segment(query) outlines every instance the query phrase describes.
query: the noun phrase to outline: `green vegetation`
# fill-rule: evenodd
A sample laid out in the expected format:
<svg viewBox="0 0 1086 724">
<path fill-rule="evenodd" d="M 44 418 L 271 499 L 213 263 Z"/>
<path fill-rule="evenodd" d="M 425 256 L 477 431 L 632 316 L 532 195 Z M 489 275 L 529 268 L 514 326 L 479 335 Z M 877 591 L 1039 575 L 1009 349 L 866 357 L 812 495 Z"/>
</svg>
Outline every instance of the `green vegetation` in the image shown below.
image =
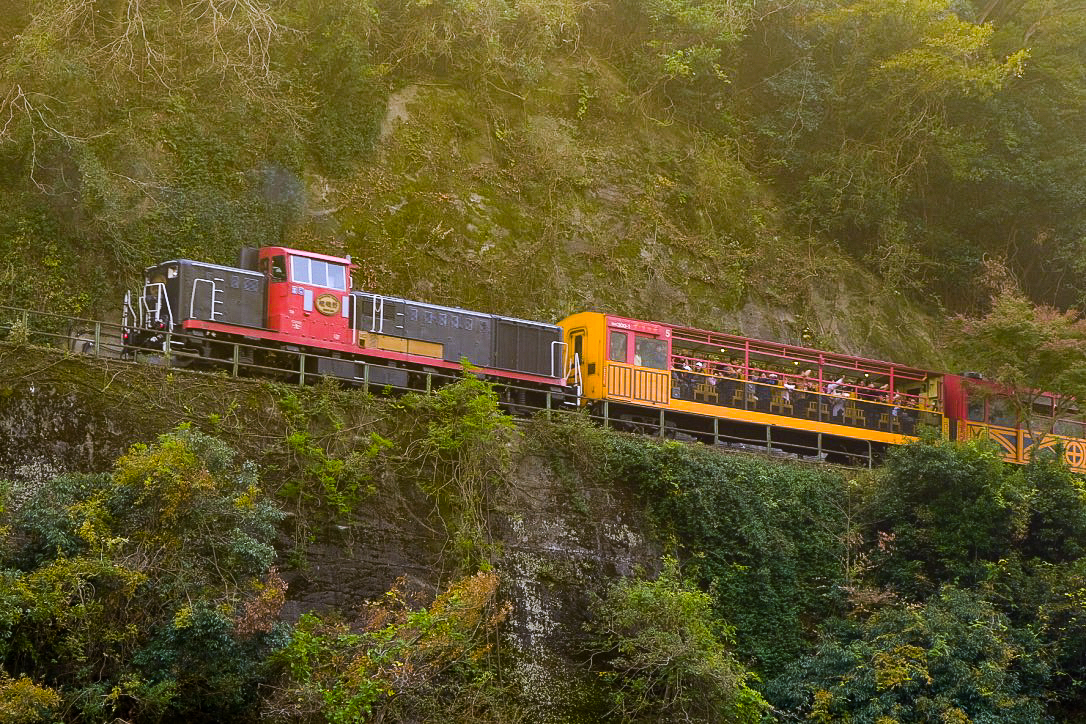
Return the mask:
<svg viewBox="0 0 1086 724">
<path fill-rule="evenodd" d="M 773 673 L 804 650 L 806 621 L 822 618 L 838 610 L 843 594 L 845 546 L 853 532 L 846 514 L 848 504 L 839 475 L 824 470 L 769 465 L 756 458 L 736 457 L 674 443 L 651 445 L 635 439 L 616 438 L 607 445 L 604 452 L 617 480 L 628 480 L 644 492 L 658 526 L 689 548 L 689 568 L 712 587 L 720 617 L 737 628 L 737 650 L 744 658 L 757 662 L 756 671 Z"/>
<path fill-rule="evenodd" d="M 589 627 L 596 637 L 593 665 L 605 667 L 601 672 L 615 689 L 613 713 L 623 721 L 660 721 L 666 719 L 697 721 L 759 722 L 767 707 L 762 697 L 747 684 L 751 675 L 744 671 L 725 646 L 733 643 L 734 630 L 713 619 L 710 596 L 682 578 L 675 558 L 664 561 L 664 569 L 656 580 L 622 580 L 614 584 L 594 609 L 594 618 Z"/>
<path fill-rule="evenodd" d="M 259 435 L 232 434 L 262 472 L 189 423 L 121 456 L 109 474 L 61 476 L 44 487 L 5 489 L 0 527 L 0 708 L 12 721 L 147 719 L 321 721 L 379 720 L 528 721 L 541 716 L 532 683 L 513 674 L 512 662 L 537 654 L 514 646 L 521 580 L 501 533 L 525 511 L 517 475 L 541 461 L 568 502 L 569 525 L 599 525 L 595 504 L 601 495 L 640 498 L 648 532 L 669 552 L 654 572 L 622 578 L 580 575 L 584 567 L 542 562 L 541 582 L 552 590 L 572 585 L 583 604 L 566 632 L 574 648 L 565 677 L 578 678 L 577 696 L 544 712 L 573 721 L 723 720 L 1000 721 L 1069 720 L 1086 705 L 1086 642 L 1086 495 L 1080 478 L 1049 458 L 1007 467 L 990 447 L 926 441 L 897 449 L 880 471 L 852 471 L 773 460 L 601 430 L 584 419 L 533 420 L 521 436 L 501 413 L 491 388 L 470 375 L 433 393 L 381 399 L 324 384 L 309 389 L 250 384 L 247 403 L 225 378 L 213 403 L 202 401 L 199 384 L 175 409 L 162 397 L 162 421 L 188 417 L 219 433 L 258 429 Z M 431 560 L 445 573 L 432 588 L 401 580 L 377 600 L 338 610 L 306 611 L 292 624 L 280 619 L 290 574 L 305 570 L 308 545 L 351 544 L 351 526 L 394 508 L 435 535 Z M 171 373 L 136 368 L 102 372 L 112 385 L 100 391 L 89 374 L 82 383 L 108 407 Z M 60 376 L 70 360 L 55 360 L 37 376 Z"/>
<path fill-rule="evenodd" d="M 265 716 L 272 721 L 323 721 L 341 723 L 375 720 L 416 721 L 440 718 L 451 721 L 478 722 L 505 722 L 518 720 L 516 703 L 496 678 L 498 630 L 510 610 L 498 597 L 499 576 L 494 573 L 480 573 L 451 583 L 428 607 L 413 608 L 401 582 L 377 602 L 370 605 L 353 625 L 308 614 L 303 616 L 293 631 L 290 644 L 275 654 L 275 665 L 281 672 L 275 695 L 266 705 Z"/>
<path fill-rule="evenodd" d="M 114 315 L 121 293 L 150 262 L 181 256 L 232 264 L 241 246 L 280 242 L 356 258 L 364 288 L 547 320 L 589 308 L 793 341 L 935 366 L 946 362 L 927 321 L 947 311 L 966 313 L 958 356 L 1014 390 L 1024 411 L 1039 386 L 1081 401 L 1081 320 L 1067 309 L 1086 301 L 1085 7 L 1066 0 L 306 0 L 298 2 L 15 0 L 0 19 L 0 303 L 92 316 Z M 182 390 L 161 370 L 81 372 L 65 360 L 28 366 L 0 352 L 4 396 L 27 379 L 89 391 L 112 426 L 164 437 L 120 457 L 111 473 L 62 476 L 38 490 L 5 489 L 0 532 L 0 717 L 10 721 L 423 719 L 528 720 L 527 695 L 502 674 L 505 552 L 496 523 L 509 515 L 516 464 L 529 454 L 546 461 L 579 519 L 594 523 L 588 489 L 636 491 L 667 558 L 658 577 L 594 584 L 594 659 L 579 668 L 614 720 L 751 717 L 861 722 L 1075 720 L 1086 707 L 1086 507 L 1081 479 L 1048 459 L 1009 469 L 984 445 L 910 444 L 872 474 L 790 465 L 540 421 L 525 442 L 500 413 L 492 390 L 470 376 L 435 393 L 382 401 L 328 385 L 299 389 L 198 377 Z M 433 534 L 447 580 L 417 601 L 399 585 L 363 619 L 347 611 L 306 615 L 293 627 L 277 620 L 286 593 L 272 546 L 303 568 L 309 543 L 351 535 L 350 523 L 375 501 L 394 501 Z"/>
<path fill-rule="evenodd" d="M 262 494 L 252 464 L 238 464 L 223 443 L 184 427 L 150 447 L 139 445 L 118 461 L 113 474 L 63 477 L 27 494 L 5 496 L 0 660 L 5 671 L 4 703 L 26 722 L 34 710 L 52 711 L 71 720 L 110 721 L 116 718 L 204 720 L 212 711 L 230 719 L 251 710 L 268 653 L 283 642 L 284 629 L 276 620 L 285 587 L 272 566 L 276 554 L 270 543 L 281 511 Z"/>
<path fill-rule="evenodd" d="M 995 295 L 986 314 L 976 318 L 958 317 L 951 326 L 951 342 L 968 368 L 981 373 L 996 388 L 974 385 L 971 392 L 984 399 L 999 391 L 1005 394 L 1018 420 L 1022 420 L 1024 429 L 1035 451 L 1044 443 L 1059 418 L 1073 418 L 1086 400 L 1086 322 L 1076 310 L 1064 312 L 1048 306 L 1035 306 L 1016 289 L 1009 287 Z"/>
<path fill-rule="evenodd" d="M 815 652 L 799 662 L 773 686 L 781 702 L 816 722 L 851 721 L 1037 722 L 1046 720 L 1044 687 L 1049 671 L 1041 644 L 1030 629 L 1014 626 L 998 608 L 979 595 L 948 586 L 920 605 L 890 604 L 859 621 L 840 622 L 826 631 Z"/>
<path fill-rule="evenodd" d="M 736 658 L 766 683 L 755 686 L 784 721 L 794 716 L 819 721 L 1058 721 L 1082 708 L 1081 657 L 1077 653 L 1086 609 L 1079 594 L 1086 529 L 1086 494 L 1081 480 L 1053 461 L 1038 460 L 1025 467 L 1006 466 L 987 445 L 920 442 L 896 450 L 883 470 L 851 473 L 719 453 L 701 447 L 580 431 L 576 425 L 549 440 L 567 439 L 560 457 L 591 481 L 622 481 L 640 491 L 661 535 L 670 541 L 706 594 L 685 588 L 671 562 L 657 583 L 620 582 L 596 612 L 614 663 L 615 702 L 635 719 L 647 691 L 679 708 L 692 705 L 677 696 L 689 679 L 663 690 L 670 676 L 693 676 L 698 670 L 695 641 L 708 641 L 706 629 L 677 630 L 672 613 L 685 605 L 684 625 L 715 625 L 719 642 L 732 642 Z M 693 660 L 666 655 L 672 641 L 685 640 Z M 712 601 L 712 619 L 701 605 Z M 741 681 L 742 669 L 728 668 Z"/>
<path fill-rule="evenodd" d="M 1082 102 L 1082 7 L 1069 2 L 740 0 L 436 0 L 243 4 L 226 14 L 218 2 L 193 2 L 181 13 L 162 0 L 128 5 L 20 0 L 4 16 L 0 92 L 0 189 L 0 285 L 6 302 L 93 315 L 115 310 L 121 292 L 148 263 L 181 255 L 232 264 L 240 247 L 280 241 L 357 258 L 366 288 L 545 319 L 588 308 L 656 318 L 797 340 L 806 328 L 818 343 L 921 363 L 941 361 L 934 342 L 915 330 L 942 308 L 971 311 L 988 297 L 979 275 L 988 261 L 1002 261 L 1033 299 L 1065 307 L 1082 298 Z M 741 310 L 777 310 L 776 323 Z"/>
</svg>

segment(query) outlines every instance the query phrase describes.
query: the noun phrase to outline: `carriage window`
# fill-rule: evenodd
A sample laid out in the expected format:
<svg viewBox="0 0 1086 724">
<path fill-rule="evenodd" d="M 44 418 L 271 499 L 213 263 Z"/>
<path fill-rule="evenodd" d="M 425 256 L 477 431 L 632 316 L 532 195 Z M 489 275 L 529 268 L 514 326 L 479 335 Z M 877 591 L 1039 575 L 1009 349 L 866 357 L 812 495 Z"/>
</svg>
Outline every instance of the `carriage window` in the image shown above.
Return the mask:
<svg viewBox="0 0 1086 724">
<path fill-rule="evenodd" d="M 627 356 L 628 336 L 626 332 L 610 331 L 608 358 L 610 361 L 624 363 L 627 361 Z"/>
<path fill-rule="evenodd" d="M 977 396 L 971 396 L 968 401 L 967 417 L 969 421 L 980 422 L 984 422 L 985 404 L 984 399 Z"/>
<path fill-rule="evenodd" d="M 1045 429 L 1050 424 L 1053 410 L 1051 398 L 1043 397 L 1035 401 L 1032 405 L 1030 417 L 1030 425 L 1034 431 Z"/>
<path fill-rule="evenodd" d="M 1017 419 L 1012 405 L 1010 400 L 1004 397 L 993 397 L 990 402 L 989 423 L 993 425 L 1012 427 L 1016 426 Z"/>
<path fill-rule="evenodd" d="M 667 360 L 667 344 L 665 340 L 660 340 L 641 336 L 637 336 L 635 342 L 635 356 L 641 360 L 641 366 L 662 370 L 668 369 Z"/>
<path fill-rule="evenodd" d="M 1065 420 L 1061 419 L 1056 421 L 1053 428 L 1053 433 L 1063 436 L 1079 438 L 1083 438 L 1083 426 L 1081 422 L 1076 420 Z"/>
</svg>

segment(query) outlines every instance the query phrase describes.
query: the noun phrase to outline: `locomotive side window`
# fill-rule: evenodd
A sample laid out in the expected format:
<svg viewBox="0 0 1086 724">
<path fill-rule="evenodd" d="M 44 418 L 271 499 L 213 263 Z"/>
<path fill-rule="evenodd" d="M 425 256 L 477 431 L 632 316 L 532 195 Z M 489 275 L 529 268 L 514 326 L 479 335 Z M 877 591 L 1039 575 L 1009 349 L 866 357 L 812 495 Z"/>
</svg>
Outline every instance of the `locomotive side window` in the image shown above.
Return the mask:
<svg viewBox="0 0 1086 724">
<path fill-rule="evenodd" d="M 635 353 L 636 357 L 640 358 L 642 366 L 660 370 L 664 370 L 668 369 L 667 360 L 667 345 L 666 341 L 647 337 L 637 336 L 635 343 Z"/>
<path fill-rule="evenodd" d="M 968 402 L 967 416 L 969 421 L 978 422 L 983 422 L 985 414 L 985 404 L 984 399 L 977 396 L 971 396 Z"/>
<path fill-rule="evenodd" d="M 286 257 L 283 255 L 275 255 L 272 257 L 271 268 L 271 280 L 274 282 L 279 282 L 286 281 L 287 275 Z"/>
<path fill-rule="evenodd" d="M 345 280 L 346 278 L 346 270 L 344 266 L 333 264 L 325 264 L 326 268 L 327 284 L 330 288 L 340 291 L 345 291 L 347 288 Z"/>
<path fill-rule="evenodd" d="M 624 332 L 610 331 L 609 342 L 608 359 L 614 362 L 625 363 L 627 360 L 628 334 Z"/>
</svg>

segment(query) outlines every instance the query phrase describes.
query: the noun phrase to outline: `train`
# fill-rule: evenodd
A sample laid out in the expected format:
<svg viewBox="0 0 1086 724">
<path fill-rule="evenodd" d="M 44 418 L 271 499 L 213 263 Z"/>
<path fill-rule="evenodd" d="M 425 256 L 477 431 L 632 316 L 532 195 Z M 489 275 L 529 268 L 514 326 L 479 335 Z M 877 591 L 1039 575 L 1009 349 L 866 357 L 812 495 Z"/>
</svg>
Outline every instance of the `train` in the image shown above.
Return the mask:
<svg viewBox="0 0 1086 724">
<path fill-rule="evenodd" d="M 499 384 L 506 403 L 528 409 L 556 406 L 584 408 L 608 426 L 833 462 L 874 464 L 889 448 L 917 439 L 924 431 L 952 440 L 992 439 L 1008 462 L 1023 463 L 1037 450 L 1059 451 L 1073 470 L 1086 473 L 1086 433 L 1082 416 L 1025 424 L 1016 418 L 1009 396 L 976 376 L 942 373 L 906 365 L 688 327 L 589 311 L 576 313 L 552 324 L 352 289 L 353 259 L 278 246 L 243 249 L 236 268 L 180 258 L 146 268 L 141 289 L 124 297 L 122 339 L 126 355 L 164 351 L 173 364 L 234 366 L 301 379 L 335 378 L 344 382 L 407 389 L 429 387 L 435 375 L 454 377 L 467 363 L 474 374 Z M 1058 407 L 1049 395 L 1034 405 L 1034 416 L 1050 418 Z M 1036 447 L 1029 430 L 1052 429 Z"/>
</svg>

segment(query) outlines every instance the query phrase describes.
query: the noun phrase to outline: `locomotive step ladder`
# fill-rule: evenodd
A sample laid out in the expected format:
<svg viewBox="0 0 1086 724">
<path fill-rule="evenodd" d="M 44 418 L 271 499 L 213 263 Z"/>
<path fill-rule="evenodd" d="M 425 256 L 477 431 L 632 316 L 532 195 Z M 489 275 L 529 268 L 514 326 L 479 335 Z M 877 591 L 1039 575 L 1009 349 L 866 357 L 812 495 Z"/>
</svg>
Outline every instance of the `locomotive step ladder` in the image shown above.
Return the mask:
<svg viewBox="0 0 1086 724">
<path fill-rule="evenodd" d="M 223 316 L 224 313 L 217 308 L 223 304 L 221 298 L 222 290 L 218 287 L 218 282 L 226 282 L 221 278 L 216 278 L 212 279 L 194 279 L 192 285 L 190 299 L 190 310 L 189 319 L 197 319 L 195 308 L 197 297 L 197 290 L 200 284 L 208 284 L 211 286 L 210 293 L 210 309 L 208 321 L 216 321 L 217 318 Z"/>
</svg>

